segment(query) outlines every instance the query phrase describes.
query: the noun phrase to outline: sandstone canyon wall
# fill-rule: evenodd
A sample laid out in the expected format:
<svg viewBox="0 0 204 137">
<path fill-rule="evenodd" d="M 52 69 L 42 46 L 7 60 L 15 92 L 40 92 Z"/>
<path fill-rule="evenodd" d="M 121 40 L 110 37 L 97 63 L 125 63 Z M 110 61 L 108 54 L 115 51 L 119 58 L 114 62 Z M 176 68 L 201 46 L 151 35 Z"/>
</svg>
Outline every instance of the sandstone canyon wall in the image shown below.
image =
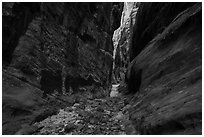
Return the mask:
<svg viewBox="0 0 204 137">
<path fill-rule="evenodd" d="M 64 101 L 68 105 L 73 105 L 74 100 L 83 104 L 83 99 L 86 95 L 89 98 L 101 98 L 109 95 L 110 87 L 112 83 L 120 83 L 118 91 L 127 96 L 126 107 L 129 113 L 129 118 L 134 128 L 138 134 L 202 134 L 202 41 L 202 3 L 141 3 L 128 2 L 120 3 L 113 2 L 107 3 L 17 3 L 3 3 L 2 12 L 3 24 L 2 22 L 3 40 L 2 48 L 3 58 L 2 98 L 3 117 L 2 121 L 3 129 L 3 134 L 14 134 L 26 124 L 41 121 L 51 115 L 56 114 L 59 107 L 65 107 Z M 73 94 L 79 94 L 79 96 L 72 97 Z"/>
<path fill-rule="evenodd" d="M 135 19 L 137 12 L 139 4 L 140 3 L 128 2 L 124 2 L 123 10 L 121 18 L 120 27 L 116 30 L 114 32 L 112 40 L 113 40 L 114 51 L 113 52 L 113 72 L 112 74 L 113 82 L 117 83 L 118 82 L 124 79 L 126 71 L 129 61 L 129 48 L 131 44 L 132 39 L 133 27 L 135 24 Z"/>
<path fill-rule="evenodd" d="M 140 132 L 140 134 L 201 134 L 202 130 L 202 3 L 140 3 L 140 5 L 136 17 L 136 21 L 133 28 L 132 43 L 129 47 L 129 54 L 131 63 L 129 63 L 127 71 L 126 80 L 128 87 L 128 92 L 134 96 L 131 102 L 131 106 L 129 111 L 131 120 L 134 125 L 136 130 Z"/>
<path fill-rule="evenodd" d="M 119 26 L 120 16 L 122 9 L 122 3 L 4 3 L 3 26 L 3 52 L 3 64 L 8 65 L 7 70 L 13 74 L 38 87 L 47 93 L 57 91 L 60 93 L 75 92 L 79 91 L 79 87 L 95 85 L 98 87 L 109 87 L 111 79 L 112 53 L 113 49 L 112 42 L 112 35 L 114 30 Z"/>
<path fill-rule="evenodd" d="M 87 96 L 91 98 L 94 97 L 103 97 L 109 94 L 109 88 L 111 83 L 112 63 L 112 54 L 113 50 L 112 41 L 112 37 L 113 31 L 119 27 L 123 3 L 62 3 L 36 3 L 12 2 L 10 3 L 3 3 L 2 13 L 3 25 L 3 42 L 2 46 L 3 60 L 3 134 L 14 134 L 17 130 L 23 126 L 23 123 L 28 123 L 41 120 L 47 116 L 56 113 L 57 107 L 64 107 L 56 97 L 50 101 L 43 99 L 49 95 L 64 94 L 70 95 L 79 93 L 83 97 Z M 67 103 L 73 102 L 73 98 L 60 98 Z M 80 101 L 80 96 L 75 98 Z"/>
</svg>

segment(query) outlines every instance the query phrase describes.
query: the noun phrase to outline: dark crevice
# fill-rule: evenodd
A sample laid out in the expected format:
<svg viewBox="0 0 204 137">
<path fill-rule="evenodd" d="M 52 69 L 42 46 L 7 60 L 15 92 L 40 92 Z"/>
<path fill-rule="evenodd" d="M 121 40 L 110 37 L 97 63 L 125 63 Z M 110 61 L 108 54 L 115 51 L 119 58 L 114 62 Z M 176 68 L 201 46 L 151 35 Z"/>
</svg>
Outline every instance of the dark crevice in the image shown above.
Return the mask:
<svg viewBox="0 0 204 137">
<path fill-rule="evenodd" d="M 128 87 L 129 93 L 133 94 L 139 91 L 141 85 L 142 77 L 142 69 L 141 69 L 136 72 L 133 70 L 132 70 L 129 72 L 128 73 L 132 76 L 128 78 L 127 74 L 126 76 L 126 80 Z M 135 77 L 132 77 L 133 76 Z"/>
<path fill-rule="evenodd" d="M 87 86 L 96 85 L 100 86 L 100 83 L 96 82 L 93 78 L 94 77 L 90 76 L 86 79 L 81 78 L 79 77 L 75 77 L 67 76 L 65 82 L 65 87 L 67 92 L 71 91 L 70 90 L 70 87 L 72 91 L 73 89 L 74 93 L 75 93 L 79 92 L 79 88 L 82 87 Z"/>
<path fill-rule="evenodd" d="M 85 42 L 96 42 L 96 40 L 91 36 L 87 34 L 82 34 L 84 35 L 78 35 L 80 39 L 81 39 Z"/>
<path fill-rule="evenodd" d="M 2 25 L 3 23 L 2 31 L 4 35 L 2 36 L 3 50 L 2 54 L 3 58 L 3 64 L 5 64 L 9 65 L 12 59 L 12 56 L 15 49 L 18 44 L 20 37 L 25 33 L 27 29 L 29 24 L 32 20 L 37 14 L 40 10 L 40 6 L 39 3 L 15 3 L 12 8 L 12 14 L 14 15 L 3 15 L 2 18 Z M 15 26 L 15 30 L 13 30 L 13 26 Z"/>
<path fill-rule="evenodd" d="M 44 91 L 43 95 L 46 96 L 47 96 L 47 94 L 55 93 L 53 92 L 55 91 L 59 93 L 62 93 L 62 84 L 61 71 L 57 71 L 55 72 L 47 70 L 42 70 L 41 73 L 41 78 L 40 82 L 41 86 L 41 90 Z"/>
</svg>

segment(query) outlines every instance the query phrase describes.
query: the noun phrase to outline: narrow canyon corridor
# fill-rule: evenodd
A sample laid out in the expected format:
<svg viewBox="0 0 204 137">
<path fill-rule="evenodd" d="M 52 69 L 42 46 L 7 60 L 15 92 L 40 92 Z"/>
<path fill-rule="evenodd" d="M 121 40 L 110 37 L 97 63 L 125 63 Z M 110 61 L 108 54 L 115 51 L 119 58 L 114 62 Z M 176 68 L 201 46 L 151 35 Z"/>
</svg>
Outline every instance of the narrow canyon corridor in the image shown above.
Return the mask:
<svg viewBox="0 0 204 137">
<path fill-rule="evenodd" d="M 28 2 L 2 2 L 2 135 L 9 135 L 202 135 L 202 2 L 196 2 Z"/>
</svg>

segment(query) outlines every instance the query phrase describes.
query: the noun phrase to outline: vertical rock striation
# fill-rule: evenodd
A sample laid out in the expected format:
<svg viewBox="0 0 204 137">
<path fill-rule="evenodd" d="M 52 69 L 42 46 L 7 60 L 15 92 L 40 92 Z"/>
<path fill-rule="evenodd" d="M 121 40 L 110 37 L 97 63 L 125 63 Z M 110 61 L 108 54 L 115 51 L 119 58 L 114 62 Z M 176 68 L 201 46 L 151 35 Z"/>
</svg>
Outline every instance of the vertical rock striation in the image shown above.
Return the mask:
<svg viewBox="0 0 204 137">
<path fill-rule="evenodd" d="M 19 77 L 23 77 L 28 82 L 40 88 L 47 93 L 57 91 L 60 93 L 65 93 L 74 90 L 74 92 L 78 92 L 80 87 L 94 85 L 98 87 L 108 88 L 109 86 L 112 70 L 112 54 L 113 48 L 111 39 L 113 32 L 118 26 L 118 20 L 120 20 L 121 8 L 122 7 L 121 3 L 29 3 L 4 3 L 5 14 L 3 16 L 3 54 L 4 52 L 3 58 L 4 64 L 9 64 L 8 71 Z M 10 13 L 6 14 L 6 11 L 10 11 Z M 82 84 L 78 82 L 80 80 Z"/>
<path fill-rule="evenodd" d="M 112 37 L 114 47 L 113 56 L 113 82 L 117 83 L 118 82 L 123 79 L 124 79 L 125 74 L 125 70 L 128 64 L 129 60 L 129 56 L 128 56 L 130 44 L 131 44 L 132 30 L 135 23 L 135 18 L 138 8 L 139 3 L 133 2 L 124 2 L 124 5 L 120 23 L 120 27 L 116 30 L 114 31 L 113 38 Z"/>
<path fill-rule="evenodd" d="M 3 44 L 2 48 L 3 58 L 3 102 L 3 116 L 2 120 L 3 126 L 2 134 L 15 134 L 21 127 L 29 131 L 28 125 L 36 121 L 40 121 L 53 114 L 61 107 L 72 104 L 77 100 L 83 100 L 85 95 L 93 97 L 103 97 L 107 95 L 110 84 L 112 69 L 112 51 L 113 53 L 112 39 L 113 31 L 120 26 L 120 18 L 122 3 L 66 3 L 62 2 L 58 3 L 26 3 L 16 2 L 14 3 L 3 3 L 3 13 L 2 17 L 3 21 L 2 25 L 3 31 Z M 78 93 L 76 96 L 70 96 L 68 95 Z M 62 94 L 69 94 L 63 97 Z"/>
</svg>

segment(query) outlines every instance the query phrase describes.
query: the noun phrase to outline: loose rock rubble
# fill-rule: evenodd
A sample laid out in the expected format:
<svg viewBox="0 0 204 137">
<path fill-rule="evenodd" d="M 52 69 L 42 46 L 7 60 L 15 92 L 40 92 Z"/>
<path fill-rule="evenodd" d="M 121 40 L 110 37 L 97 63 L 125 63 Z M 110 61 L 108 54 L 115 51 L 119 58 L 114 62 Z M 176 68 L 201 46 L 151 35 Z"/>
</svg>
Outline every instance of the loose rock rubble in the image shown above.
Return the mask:
<svg viewBox="0 0 204 137">
<path fill-rule="evenodd" d="M 113 97 L 111 98 L 109 97 L 102 99 L 86 100 L 86 102 L 75 103 L 73 106 L 64 108 L 65 109 L 60 109 L 59 113 L 56 115 L 51 116 L 44 120 L 40 122 L 36 123 L 34 123 L 34 126 L 37 126 L 40 130 L 36 133 L 34 134 L 41 135 L 84 135 L 88 134 L 101 135 L 118 135 L 131 134 L 130 129 L 128 125 L 131 125 L 129 121 L 128 120 L 128 115 L 124 108 L 126 108 L 124 102 L 125 98 L 119 97 Z"/>
</svg>

